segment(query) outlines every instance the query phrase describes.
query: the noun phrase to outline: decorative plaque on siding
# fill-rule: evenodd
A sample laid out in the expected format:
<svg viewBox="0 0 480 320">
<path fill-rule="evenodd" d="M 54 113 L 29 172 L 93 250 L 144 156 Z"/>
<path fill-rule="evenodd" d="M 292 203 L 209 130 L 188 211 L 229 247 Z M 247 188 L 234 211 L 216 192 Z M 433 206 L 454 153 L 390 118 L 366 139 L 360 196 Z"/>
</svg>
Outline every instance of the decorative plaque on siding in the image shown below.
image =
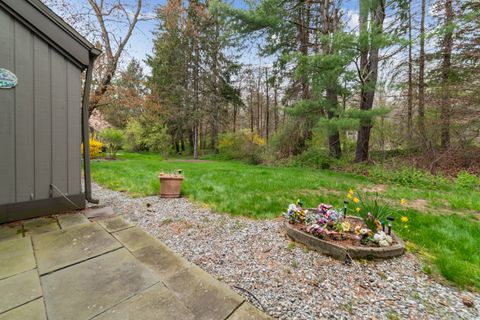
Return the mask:
<svg viewBox="0 0 480 320">
<path fill-rule="evenodd" d="M 15 74 L 8 70 L 3 68 L 0 68 L 0 89 L 9 89 L 14 88 L 17 84 L 17 78 Z"/>
</svg>

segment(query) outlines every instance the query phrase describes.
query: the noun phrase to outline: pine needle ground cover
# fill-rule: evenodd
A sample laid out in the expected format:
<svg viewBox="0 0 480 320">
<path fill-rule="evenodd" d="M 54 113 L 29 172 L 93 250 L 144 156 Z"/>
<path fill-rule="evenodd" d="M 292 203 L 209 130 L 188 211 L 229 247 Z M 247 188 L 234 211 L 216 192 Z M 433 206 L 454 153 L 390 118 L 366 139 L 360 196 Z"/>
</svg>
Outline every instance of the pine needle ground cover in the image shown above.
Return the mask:
<svg viewBox="0 0 480 320">
<path fill-rule="evenodd" d="M 305 168 L 256 166 L 232 161 L 199 161 L 171 160 L 165 161 L 157 154 L 121 153 L 116 161 L 92 160 L 92 176 L 94 181 L 107 188 L 124 192 L 134 197 L 139 197 L 159 194 L 159 173 L 182 169 L 185 177 L 182 189 L 182 194 L 194 201 L 205 205 L 218 212 L 263 219 L 280 217 L 287 204 L 301 198 L 306 207 L 315 206 L 322 202 L 341 207 L 345 196 L 350 188 L 379 194 L 387 203 L 391 204 L 397 222 L 402 217 L 408 217 L 408 228 L 393 228 L 407 243 L 408 248 L 421 256 L 425 262 L 424 271 L 428 273 L 439 273 L 449 280 L 461 286 L 480 290 L 480 227 L 479 214 L 475 212 L 480 210 L 480 192 L 469 190 L 443 190 L 426 189 L 394 185 L 377 185 L 370 181 L 366 177 L 326 170 L 318 170 Z M 400 199 L 404 199 L 413 206 L 400 206 Z"/>
</svg>

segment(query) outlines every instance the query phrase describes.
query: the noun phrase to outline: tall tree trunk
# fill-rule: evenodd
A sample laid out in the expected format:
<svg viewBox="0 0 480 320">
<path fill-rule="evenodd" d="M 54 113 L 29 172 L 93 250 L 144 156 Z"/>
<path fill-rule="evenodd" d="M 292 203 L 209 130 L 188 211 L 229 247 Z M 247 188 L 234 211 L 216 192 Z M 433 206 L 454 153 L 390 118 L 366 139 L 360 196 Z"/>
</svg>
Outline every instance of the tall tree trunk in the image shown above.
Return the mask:
<svg viewBox="0 0 480 320">
<path fill-rule="evenodd" d="M 329 133 L 328 136 L 329 152 L 331 157 L 337 158 L 341 158 L 341 147 L 340 136 L 339 131 L 335 129 L 334 131 Z M 329 107 L 333 108 L 327 111 L 327 116 L 329 120 L 335 117 L 335 113 L 331 110 L 336 110 L 338 107 L 338 99 L 336 90 L 332 88 L 328 88 L 326 91 L 327 99 Z"/>
<path fill-rule="evenodd" d="M 426 4 L 426 0 L 422 0 L 421 7 L 420 35 L 419 67 L 418 100 L 418 127 L 421 141 L 422 140 L 423 142 L 426 138 L 425 123 L 425 26 Z"/>
<path fill-rule="evenodd" d="M 257 135 L 258 133 L 261 137 L 261 94 L 260 90 L 261 78 L 261 70 L 259 66 L 258 72 L 257 91 Z"/>
<path fill-rule="evenodd" d="M 453 24 L 454 16 L 452 4 L 452 0 L 445 0 L 445 27 L 446 31 L 443 41 L 443 56 L 441 78 L 442 76 L 442 90 L 440 106 L 441 126 L 441 147 L 445 149 L 450 146 L 450 119 L 451 115 L 450 98 L 450 92 L 449 81 L 451 66 L 451 59 L 453 43 Z"/>
<path fill-rule="evenodd" d="M 407 96 L 408 94 L 407 101 L 407 136 L 409 143 L 412 141 L 412 137 L 413 127 L 412 123 L 413 115 L 413 76 L 412 53 L 412 49 L 413 45 L 412 40 L 412 14 L 411 3 L 409 0 L 409 4 L 408 33 L 409 37 L 408 58 L 408 91 Z"/>
<path fill-rule="evenodd" d="M 268 73 L 268 67 L 265 67 L 265 74 L 266 82 L 265 80 L 266 88 L 266 108 L 265 113 L 266 111 L 265 118 L 265 124 L 266 140 L 268 143 L 269 137 L 269 124 L 270 126 L 269 120 L 270 116 L 269 103 L 270 103 L 269 98 L 269 92 Z"/>
<path fill-rule="evenodd" d="M 370 29 L 370 39 L 367 46 L 366 43 L 361 44 L 360 53 L 361 51 L 360 62 L 360 72 L 362 85 L 361 92 L 360 109 L 367 111 L 372 109 L 373 105 L 378 74 L 379 52 L 379 48 L 377 42 L 379 37 L 383 32 L 383 23 L 385 16 L 385 4 L 384 0 L 379 0 L 375 2 L 377 4 L 372 13 L 373 17 L 369 23 L 375 27 Z M 369 149 L 370 133 L 372 125 L 371 118 L 360 120 L 360 126 L 358 133 L 355 157 L 355 162 L 362 162 L 369 160 Z M 367 1 L 360 1 L 360 33 L 369 32 L 367 28 L 368 19 L 370 8 L 365 8 Z"/>
<path fill-rule="evenodd" d="M 233 109 L 233 131 L 234 135 L 236 133 L 236 129 L 237 115 L 237 106 L 234 102 Z"/>
<path fill-rule="evenodd" d="M 277 93 L 278 87 L 277 89 L 277 84 L 275 81 L 274 92 L 274 132 L 276 135 L 278 128 L 278 122 L 279 118 L 278 111 L 278 102 Z"/>
<path fill-rule="evenodd" d="M 253 97 L 253 85 L 250 89 L 250 129 L 252 135 L 254 132 L 254 114 Z"/>
</svg>

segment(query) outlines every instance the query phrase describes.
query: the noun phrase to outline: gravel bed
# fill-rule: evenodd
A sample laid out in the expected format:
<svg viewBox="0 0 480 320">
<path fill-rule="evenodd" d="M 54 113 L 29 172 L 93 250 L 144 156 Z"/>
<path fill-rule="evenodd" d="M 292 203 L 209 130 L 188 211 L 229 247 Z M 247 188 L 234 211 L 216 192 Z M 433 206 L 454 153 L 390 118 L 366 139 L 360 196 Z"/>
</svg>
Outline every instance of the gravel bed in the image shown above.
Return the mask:
<svg viewBox="0 0 480 320">
<path fill-rule="evenodd" d="M 433 280 L 422 272 L 421 265 L 413 255 L 409 254 L 402 257 L 384 261 L 366 262 L 357 261 L 350 266 L 295 244 L 289 240 L 282 228 L 282 220 L 255 220 L 223 214 L 217 214 L 183 199 L 162 199 L 158 197 L 131 198 L 122 193 L 109 190 L 93 184 L 93 194 L 100 199 L 102 205 L 109 205 L 119 214 L 143 228 L 189 260 L 233 288 L 251 302 L 272 316 L 279 319 L 480 319 L 480 295 L 441 284 Z M 474 301 L 474 307 L 467 307 L 463 302 L 464 298 Z"/>
</svg>

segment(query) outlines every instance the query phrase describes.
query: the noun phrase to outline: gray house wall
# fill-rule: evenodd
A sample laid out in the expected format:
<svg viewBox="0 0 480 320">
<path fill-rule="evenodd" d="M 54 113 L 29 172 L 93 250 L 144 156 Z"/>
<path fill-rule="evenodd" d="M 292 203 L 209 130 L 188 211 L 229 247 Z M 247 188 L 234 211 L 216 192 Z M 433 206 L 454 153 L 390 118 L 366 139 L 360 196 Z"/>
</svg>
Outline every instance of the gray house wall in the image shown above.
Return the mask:
<svg viewBox="0 0 480 320">
<path fill-rule="evenodd" d="M 18 79 L 18 86 L 13 89 L 0 89 L 0 222 L 15 220 L 10 217 L 2 217 L 2 205 L 28 202 L 32 200 L 43 200 L 62 196 L 56 190 L 51 188 L 51 183 L 67 195 L 85 199 L 81 194 L 81 147 L 81 69 L 6 11 L 0 7 L 0 67 L 5 68 L 15 73 Z"/>
</svg>

